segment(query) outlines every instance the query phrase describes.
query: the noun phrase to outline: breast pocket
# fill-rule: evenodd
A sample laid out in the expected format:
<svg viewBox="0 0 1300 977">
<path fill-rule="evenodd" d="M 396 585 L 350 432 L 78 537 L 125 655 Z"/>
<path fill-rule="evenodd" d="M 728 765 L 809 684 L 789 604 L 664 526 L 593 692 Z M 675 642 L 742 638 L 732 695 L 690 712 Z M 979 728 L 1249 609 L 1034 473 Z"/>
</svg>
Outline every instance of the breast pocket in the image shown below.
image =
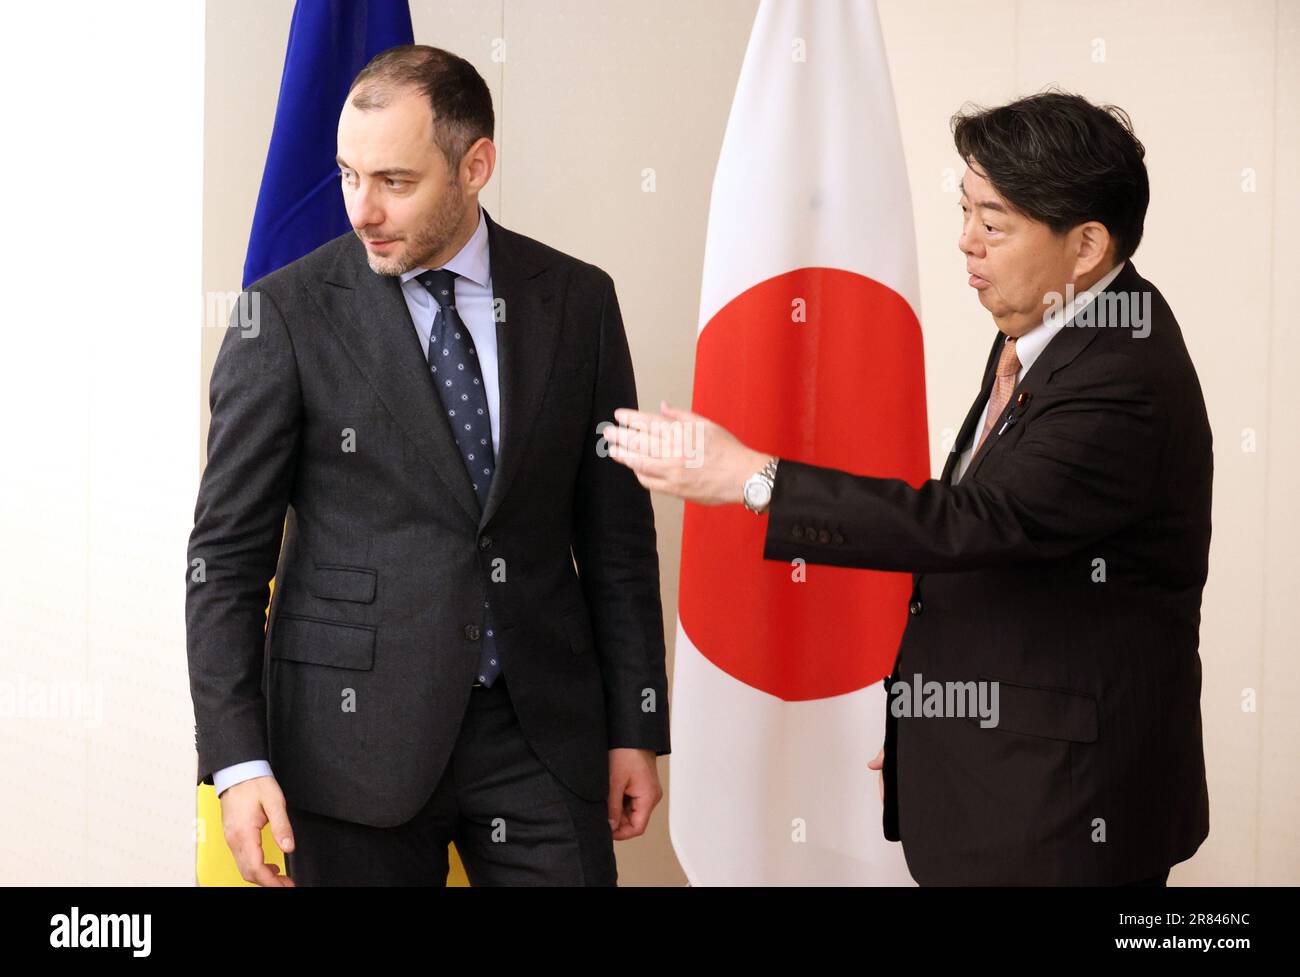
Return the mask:
<svg viewBox="0 0 1300 977">
<path fill-rule="evenodd" d="M 374 569 L 340 565 L 318 565 L 308 577 L 308 590 L 312 595 L 322 599 L 371 604 L 375 598 L 377 586 L 377 573 Z"/>
<path fill-rule="evenodd" d="M 592 381 L 586 368 L 581 364 L 564 363 L 555 365 L 547 382 L 546 399 L 552 401 L 581 398 L 589 401 L 592 393 Z"/>
</svg>

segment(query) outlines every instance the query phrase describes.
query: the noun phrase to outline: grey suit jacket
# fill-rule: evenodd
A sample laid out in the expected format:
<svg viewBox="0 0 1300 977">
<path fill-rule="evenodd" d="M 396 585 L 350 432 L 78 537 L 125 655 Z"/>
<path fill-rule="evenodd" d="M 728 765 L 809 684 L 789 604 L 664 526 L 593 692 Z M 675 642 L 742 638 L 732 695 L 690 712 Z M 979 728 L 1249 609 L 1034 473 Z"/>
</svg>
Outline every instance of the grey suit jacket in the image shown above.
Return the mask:
<svg viewBox="0 0 1300 977">
<path fill-rule="evenodd" d="M 350 232 L 252 284 L 260 315 L 249 329 L 234 314 L 211 374 L 208 453 L 188 548 L 186 621 L 200 784 L 225 765 L 268 757 L 289 804 L 358 823 L 390 827 L 411 818 L 431 795 L 448 761 L 474 683 L 485 600 L 490 600 L 504 672 L 525 737 L 554 774 L 578 795 L 597 801 L 608 794 L 608 749 L 625 746 L 669 752 L 667 685 L 655 531 L 649 496 L 632 473 L 599 451 L 597 425 L 636 400 L 632 364 L 612 280 L 604 271 L 500 226 L 487 216 L 501 387 L 501 451 L 485 511 L 479 508 L 396 279 L 371 272 L 362 243 Z"/>
</svg>

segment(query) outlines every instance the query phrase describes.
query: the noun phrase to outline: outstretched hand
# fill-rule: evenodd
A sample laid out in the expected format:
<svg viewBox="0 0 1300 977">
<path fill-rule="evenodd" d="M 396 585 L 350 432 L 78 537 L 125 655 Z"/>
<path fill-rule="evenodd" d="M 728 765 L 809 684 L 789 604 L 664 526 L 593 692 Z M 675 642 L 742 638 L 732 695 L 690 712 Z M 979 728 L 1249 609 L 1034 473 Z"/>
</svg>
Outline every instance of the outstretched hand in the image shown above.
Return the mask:
<svg viewBox="0 0 1300 977">
<path fill-rule="evenodd" d="M 620 408 L 613 413 L 617 426 L 606 427 L 604 435 L 609 444 L 610 457 L 632 470 L 642 485 L 648 489 L 704 505 L 738 504 L 743 502 L 743 486 L 746 479 L 763 468 L 770 457 L 747 447 L 728 431 L 711 420 L 661 401 L 659 413 Z"/>
</svg>

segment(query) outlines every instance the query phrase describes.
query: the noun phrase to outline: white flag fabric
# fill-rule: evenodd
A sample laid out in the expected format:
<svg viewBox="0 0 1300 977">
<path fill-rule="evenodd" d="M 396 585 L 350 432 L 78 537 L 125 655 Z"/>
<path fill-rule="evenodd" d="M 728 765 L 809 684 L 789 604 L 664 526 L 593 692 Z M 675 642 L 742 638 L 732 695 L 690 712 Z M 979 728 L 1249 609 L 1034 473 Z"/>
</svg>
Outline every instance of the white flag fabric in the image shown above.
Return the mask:
<svg viewBox="0 0 1300 977">
<path fill-rule="evenodd" d="M 704 264 L 692 410 L 720 423 L 750 445 L 781 457 L 919 484 L 929 477 L 922 340 L 910 193 L 877 10 L 872 0 L 763 0 L 754 23 L 715 174 Z M 762 560 L 766 520 L 739 508 L 686 505 L 674 677 L 670 827 L 673 844 L 691 884 L 910 884 L 901 846 L 883 839 L 877 774 L 866 767 L 883 742 L 884 691 L 904 625 L 912 579 L 903 574 Z"/>
</svg>

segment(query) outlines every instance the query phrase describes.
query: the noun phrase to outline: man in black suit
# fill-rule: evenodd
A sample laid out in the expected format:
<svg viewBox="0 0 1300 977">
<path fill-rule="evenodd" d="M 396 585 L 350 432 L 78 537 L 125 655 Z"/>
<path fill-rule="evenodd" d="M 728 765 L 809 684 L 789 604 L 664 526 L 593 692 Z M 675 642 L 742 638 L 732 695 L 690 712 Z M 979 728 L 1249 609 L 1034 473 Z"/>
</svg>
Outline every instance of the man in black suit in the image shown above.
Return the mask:
<svg viewBox="0 0 1300 977">
<path fill-rule="evenodd" d="M 655 757 L 669 753 L 666 671 L 655 534 L 649 496 L 631 474 L 599 453 L 596 423 L 636 396 L 630 354 L 611 278 L 602 270 L 497 225 L 477 202 L 495 164 L 491 94 L 471 64 L 443 50 L 413 45 L 383 51 L 356 78 L 339 119 L 338 146 L 343 195 L 353 230 L 249 286 L 258 320 L 226 334 L 212 374 L 209 449 L 188 550 L 187 634 L 200 778 L 220 792 L 224 832 L 245 879 L 263 884 L 445 884 L 453 839 L 472 883 L 617 884 L 612 841 L 640 835 L 661 796 Z M 287 878 L 265 863 L 259 836 L 268 821 L 287 856 Z M 271 576 L 275 598 L 264 621 Z"/>
<path fill-rule="evenodd" d="M 906 627 L 890 682 L 885 743 L 872 768 L 881 770 L 885 837 L 902 841 L 910 871 L 923 884 L 1163 884 L 1170 866 L 1191 856 L 1209 832 L 1200 714 L 1199 607 L 1207 573 L 1212 473 L 1211 435 L 1199 382 L 1171 308 L 1129 260 L 1140 241 L 1149 195 L 1143 148 L 1122 111 L 1054 91 L 954 119 L 954 139 L 963 162 L 961 247 L 972 286 L 998 326 L 977 396 L 940 478 L 914 487 L 898 479 L 855 475 L 751 450 L 705 418 L 665 407 L 661 415 L 620 409 L 611 451 L 649 487 L 706 504 L 738 503 L 768 514 L 764 558 L 914 573 Z M 673 453 L 673 424 L 700 425 L 689 464 Z M 985 692 L 997 715 L 977 714 L 947 689 Z M 945 693 L 937 716 L 916 710 L 916 685 Z"/>
</svg>

